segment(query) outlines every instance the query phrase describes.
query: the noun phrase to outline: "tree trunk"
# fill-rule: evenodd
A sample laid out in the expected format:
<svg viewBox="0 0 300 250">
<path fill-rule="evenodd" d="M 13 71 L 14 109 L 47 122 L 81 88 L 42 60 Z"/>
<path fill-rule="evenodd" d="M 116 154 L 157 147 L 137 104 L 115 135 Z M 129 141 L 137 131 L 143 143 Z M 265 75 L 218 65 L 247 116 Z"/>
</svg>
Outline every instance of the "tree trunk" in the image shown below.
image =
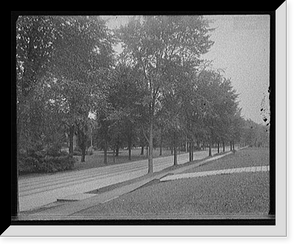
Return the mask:
<svg viewBox="0 0 300 250">
<path fill-rule="evenodd" d="M 175 144 L 174 149 L 174 164 L 176 167 L 177 163 L 177 148 Z"/>
<path fill-rule="evenodd" d="M 116 150 L 114 146 L 113 151 L 113 163 L 115 163 L 116 159 Z"/>
<path fill-rule="evenodd" d="M 84 133 L 80 131 L 78 134 L 81 134 L 78 137 L 79 143 L 81 151 L 81 162 L 85 162 L 86 148 L 86 144 L 85 137 Z"/>
<path fill-rule="evenodd" d="M 81 151 L 81 162 L 85 162 L 85 161 L 86 148 L 87 138 L 83 130 L 79 129 L 77 131 L 77 144 L 79 147 Z"/>
<path fill-rule="evenodd" d="M 81 145 L 80 150 L 81 148 L 81 162 L 85 162 L 86 149 L 85 145 Z"/>
<path fill-rule="evenodd" d="M 144 146 L 141 146 L 141 151 L 140 155 L 144 155 Z"/>
<path fill-rule="evenodd" d="M 225 143 L 226 142 L 222 141 L 223 147 L 223 152 L 225 152 Z"/>
<path fill-rule="evenodd" d="M 192 161 L 191 158 L 191 144 L 192 143 L 188 142 L 187 145 L 189 156 L 189 161 L 191 162 Z"/>
<path fill-rule="evenodd" d="M 162 135 L 161 133 L 160 142 L 160 147 L 159 156 L 162 156 L 162 141 L 163 143 L 162 139 Z"/>
<path fill-rule="evenodd" d="M 90 143 L 91 141 L 90 146 L 92 148 L 93 148 L 93 144 L 92 131 L 91 132 L 91 138 Z"/>
<path fill-rule="evenodd" d="M 174 164 L 176 167 L 177 163 L 177 141 L 176 138 L 177 140 L 176 136 L 176 132 L 174 132 Z"/>
<path fill-rule="evenodd" d="M 107 141 L 105 137 L 104 148 L 104 164 L 107 164 L 108 163 L 107 158 Z"/>
<path fill-rule="evenodd" d="M 69 135 L 69 154 L 72 158 L 73 157 L 73 153 L 74 151 L 73 146 L 74 148 L 73 144 L 74 132 L 75 127 L 74 129 L 74 125 L 73 124 L 70 128 Z"/>
<path fill-rule="evenodd" d="M 192 140 L 191 149 L 191 157 L 193 162 L 194 158 L 193 156 L 195 155 L 193 155 L 194 151 L 194 143 Z"/>
<path fill-rule="evenodd" d="M 118 157 L 119 155 L 119 143 L 117 143 L 116 146 L 116 151 L 115 156 Z"/>
<path fill-rule="evenodd" d="M 128 158 L 130 162 L 131 160 L 131 143 L 132 145 L 131 141 L 131 137 L 132 136 L 128 137 Z"/>
<path fill-rule="evenodd" d="M 219 151 L 220 145 L 219 141 L 218 143 L 217 146 L 218 151 L 217 151 L 219 155 L 220 149 Z"/>
<path fill-rule="evenodd" d="M 212 155 L 212 150 L 213 142 L 213 138 L 214 132 L 212 128 L 210 130 L 210 134 L 209 149 L 209 157 L 213 156 Z"/>
<path fill-rule="evenodd" d="M 85 161 L 86 149 L 85 151 L 86 147 L 85 146 L 81 148 L 81 162 L 85 162 Z"/>
<path fill-rule="evenodd" d="M 153 121 L 154 120 L 150 119 L 150 123 L 149 136 L 149 146 L 148 163 L 148 174 L 154 173 L 153 172 Z"/>
<path fill-rule="evenodd" d="M 190 144 L 189 147 L 189 161 L 192 162 L 193 160 L 193 143 L 194 145 L 193 140 L 190 140 L 192 141 L 188 144 Z"/>
<path fill-rule="evenodd" d="M 187 154 L 188 150 L 188 142 L 186 137 L 185 146 L 185 151 Z"/>
</svg>

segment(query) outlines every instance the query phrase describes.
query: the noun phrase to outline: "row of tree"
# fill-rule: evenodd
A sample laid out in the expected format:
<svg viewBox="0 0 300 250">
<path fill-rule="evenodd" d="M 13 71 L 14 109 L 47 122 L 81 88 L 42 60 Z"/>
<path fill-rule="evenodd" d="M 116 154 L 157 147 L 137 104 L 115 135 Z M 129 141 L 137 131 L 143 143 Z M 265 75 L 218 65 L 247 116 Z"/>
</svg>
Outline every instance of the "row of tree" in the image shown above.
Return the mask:
<svg viewBox="0 0 300 250">
<path fill-rule="evenodd" d="M 39 150 L 60 150 L 65 139 L 69 139 L 69 155 L 73 156 L 73 138 L 76 133 L 84 162 L 85 152 L 91 135 L 98 146 L 103 148 L 106 162 L 108 149 L 112 148 L 117 154 L 120 147 L 126 145 L 131 159 L 132 144 L 148 148 L 148 172 L 153 173 L 153 144 L 172 146 L 174 154 L 174 164 L 177 164 L 177 147 L 183 143 L 188 144 L 190 160 L 193 161 L 193 148 L 196 142 L 203 142 L 210 145 L 210 156 L 212 143 L 223 144 L 230 142 L 232 146 L 249 132 L 238 105 L 236 92 L 232 87 L 230 79 L 226 79 L 221 72 L 210 69 L 201 56 L 209 50 L 213 44 L 210 38 L 209 22 L 201 16 L 151 16 L 131 18 L 128 23 L 116 30 L 109 30 L 103 20 L 97 17 L 29 16 L 20 16 L 16 24 L 17 120 L 17 131 L 18 153 L 28 149 Z M 112 47 L 117 43 L 122 44 L 122 53 L 116 55 Z"/>
</svg>

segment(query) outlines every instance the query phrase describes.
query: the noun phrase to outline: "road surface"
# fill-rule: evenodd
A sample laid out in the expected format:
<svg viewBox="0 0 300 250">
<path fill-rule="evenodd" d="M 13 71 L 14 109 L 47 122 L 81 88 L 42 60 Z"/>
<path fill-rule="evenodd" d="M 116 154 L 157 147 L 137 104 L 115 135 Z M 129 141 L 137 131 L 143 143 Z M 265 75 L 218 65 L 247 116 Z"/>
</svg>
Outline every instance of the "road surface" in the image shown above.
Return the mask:
<svg viewBox="0 0 300 250">
<path fill-rule="evenodd" d="M 68 196 L 85 193 L 96 189 L 114 184 L 143 176 L 148 173 L 148 160 L 140 160 L 142 161 L 137 161 L 114 165 L 103 167 L 74 171 L 58 173 L 34 177 L 23 177 L 19 179 L 19 196 L 20 212 L 35 209 L 53 202 Z M 154 158 L 154 172 L 157 172 L 173 165 L 173 156 Z M 194 153 L 194 160 L 199 160 L 208 156 L 208 151 L 199 151 Z M 178 155 L 178 164 L 182 164 L 188 162 L 188 153 Z M 216 154 L 216 149 L 211 152 Z"/>
</svg>

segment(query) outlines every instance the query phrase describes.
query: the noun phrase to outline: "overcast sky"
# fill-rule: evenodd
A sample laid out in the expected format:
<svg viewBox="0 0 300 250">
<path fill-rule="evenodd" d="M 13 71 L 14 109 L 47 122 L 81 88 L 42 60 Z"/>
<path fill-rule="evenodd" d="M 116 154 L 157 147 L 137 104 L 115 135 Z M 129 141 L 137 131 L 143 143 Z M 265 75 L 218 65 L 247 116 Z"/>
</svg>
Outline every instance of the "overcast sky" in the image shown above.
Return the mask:
<svg viewBox="0 0 300 250">
<path fill-rule="evenodd" d="M 245 118 L 249 118 L 258 123 L 263 123 L 263 117 L 261 113 L 261 108 L 268 109 L 269 94 L 268 96 L 269 78 L 270 32 L 270 19 L 269 15 L 247 15 L 239 16 L 228 15 L 224 16 L 210 16 L 207 18 L 215 20 L 211 27 L 217 28 L 211 33 L 211 38 L 215 43 L 209 52 L 202 57 L 214 60 L 212 65 L 216 68 L 221 68 L 225 70 L 224 75 L 230 78 L 233 86 L 239 94 L 239 105 L 242 109 L 242 113 Z"/>
<path fill-rule="evenodd" d="M 213 21 L 209 27 L 216 29 L 211 34 L 211 38 L 215 43 L 207 54 L 203 55 L 204 59 L 213 60 L 213 68 L 217 69 L 219 68 L 224 69 L 224 76 L 231 79 L 233 87 L 239 95 L 239 105 L 242 109 L 242 114 L 245 119 L 250 119 L 258 123 L 263 123 L 263 115 L 260 108 L 268 109 L 268 101 L 269 73 L 270 19 L 269 15 L 211 15 L 205 17 Z M 108 24 L 109 28 L 114 28 L 129 21 L 127 16 L 106 16 L 105 19 L 108 19 Z"/>
</svg>

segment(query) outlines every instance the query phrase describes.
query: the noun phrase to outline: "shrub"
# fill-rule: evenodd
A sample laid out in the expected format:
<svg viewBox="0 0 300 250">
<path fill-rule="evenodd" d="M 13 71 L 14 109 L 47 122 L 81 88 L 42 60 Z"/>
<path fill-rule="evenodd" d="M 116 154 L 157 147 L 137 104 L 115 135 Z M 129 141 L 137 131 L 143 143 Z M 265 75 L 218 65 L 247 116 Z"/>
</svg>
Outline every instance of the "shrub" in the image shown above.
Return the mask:
<svg viewBox="0 0 300 250">
<path fill-rule="evenodd" d="M 37 158 L 31 156 L 27 156 L 21 155 L 19 161 L 18 160 L 19 169 L 20 173 L 30 173 L 35 172 L 35 168 L 36 170 L 39 166 L 40 162 Z"/>
<path fill-rule="evenodd" d="M 53 143 L 55 144 L 51 144 L 46 150 L 46 154 L 52 156 L 60 156 L 61 154 L 61 145 L 57 143 Z"/>
<path fill-rule="evenodd" d="M 30 156 L 26 156 L 22 155 L 19 160 L 18 165 L 19 163 L 19 168 L 20 174 L 29 173 L 51 173 L 59 171 L 69 170 L 73 168 L 74 167 L 75 159 L 64 153 L 58 156 L 54 156 L 42 154 L 36 154 L 38 153 L 35 154 Z"/>
</svg>

